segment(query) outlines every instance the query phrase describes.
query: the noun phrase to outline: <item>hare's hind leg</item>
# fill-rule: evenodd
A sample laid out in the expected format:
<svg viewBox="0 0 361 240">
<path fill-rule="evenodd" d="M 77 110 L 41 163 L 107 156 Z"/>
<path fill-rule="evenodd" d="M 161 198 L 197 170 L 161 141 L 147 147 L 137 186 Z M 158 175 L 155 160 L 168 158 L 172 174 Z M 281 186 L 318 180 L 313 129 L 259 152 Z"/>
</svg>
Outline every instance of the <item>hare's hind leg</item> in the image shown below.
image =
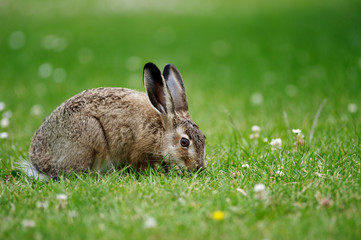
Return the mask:
<svg viewBox="0 0 361 240">
<path fill-rule="evenodd" d="M 29 157 L 30 161 L 37 170 L 50 176 L 55 177 L 59 174 L 64 173 L 68 173 L 72 171 L 77 172 L 82 172 L 94 169 L 94 166 L 101 166 L 106 158 L 108 153 L 108 146 L 106 137 L 102 125 L 98 119 L 90 116 L 84 116 L 79 114 L 70 118 L 59 118 L 57 115 L 51 116 L 46 120 L 35 134 L 29 153 Z"/>
<path fill-rule="evenodd" d="M 91 169 L 96 156 L 96 151 L 91 147 L 85 145 L 81 143 L 70 141 L 66 138 L 58 138 L 54 143 L 52 151 L 51 165 L 56 169 L 57 173 L 64 173 L 66 174 L 72 172 L 85 172 Z"/>
<path fill-rule="evenodd" d="M 78 134 L 76 134 L 74 138 L 69 137 L 69 136 L 56 139 L 52 149 L 53 151 L 52 161 L 57 168 L 63 172 L 67 173 L 72 171 L 77 172 L 84 172 L 90 170 L 96 170 L 100 168 L 106 159 L 108 154 L 108 146 L 106 137 L 102 126 L 98 118 L 81 116 L 83 117 L 78 116 L 77 120 L 83 124 L 78 128 Z"/>
</svg>

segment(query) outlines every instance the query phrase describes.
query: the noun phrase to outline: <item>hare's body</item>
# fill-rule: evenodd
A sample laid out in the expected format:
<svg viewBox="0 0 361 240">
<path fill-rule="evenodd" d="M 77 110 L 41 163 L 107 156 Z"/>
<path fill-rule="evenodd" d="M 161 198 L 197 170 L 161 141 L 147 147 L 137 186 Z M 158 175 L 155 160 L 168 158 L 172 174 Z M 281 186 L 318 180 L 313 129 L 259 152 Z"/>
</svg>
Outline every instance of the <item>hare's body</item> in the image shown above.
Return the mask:
<svg viewBox="0 0 361 240">
<path fill-rule="evenodd" d="M 92 170 L 101 170 L 126 163 L 141 168 L 164 162 L 170 165 L 176 165 L 190 169 L 204 168 L 206 164 L 204 158 L 205 136 L 191 120 L 188 111 L 188 105 L 182 80 L 178 71 L 173 65 L 166 65 L 164 72 L 165 78 L 154 64 L 145 64 L 144 73 L 144 81 L 147 94 L 123 88 L 102 88 L 87 90 L 72 97 L 63 103 L 48 116 L 34 135 L 29 155 L 31 169 L 55 177 L 60 173 L 81 172 Z"/>
<path fill-rule="evenodd" d="M 142 166 L 150 161 L 162 160 L 162 153 L 153 153 L 154 149 L 161 149 L 160 146 L 154 146 L 163 135 L 162 119 L 154 110 L 148 102 L 146 94 L 122 88 L 100 88 L 87 90 L 69 99 L 59 106 L 50 116 L 46 118 L 42 125 L 36 133 L 30 151 L 30 160 L 37 169 L 54 177 L 59 172 L 94 170 L 99 170 L 105 167 L 115 166 L 124 163 L 136 164 Z M 147 118 L 151 121 L 143 121 Z"/>
</svg>

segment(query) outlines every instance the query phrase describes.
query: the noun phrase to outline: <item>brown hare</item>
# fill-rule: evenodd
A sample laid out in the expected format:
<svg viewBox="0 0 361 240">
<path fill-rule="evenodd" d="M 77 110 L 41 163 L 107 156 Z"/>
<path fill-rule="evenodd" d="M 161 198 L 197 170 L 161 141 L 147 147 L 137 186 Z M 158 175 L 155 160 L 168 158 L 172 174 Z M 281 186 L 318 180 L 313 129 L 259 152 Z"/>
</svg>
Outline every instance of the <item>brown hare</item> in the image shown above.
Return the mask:
<svg viewBox="0 0 361 240">
<path fill-rule="evenodd" d="M 125 88 L 99 88 L 84 91 L 65 101 L 48 116 L 34 135 L 29 153 L 27 173 L 41 179 L 45 176 L 55 177 L 59 174 L 63 173 L 105 170 L 125 164 L 129 164 L 140 169 L 162 163 L 169 167 L 176 166 L 190 170 L 204 169 L 206 165 L 205 156 L 205 136 L 191 118 L 188 111 L 188 104 L 182 78 L 176 67 L 170 64 L 166 65 L 162 74 L 158 68 L 152 63 L 148 63 L 144 66 L 143 77 L 146 94 Z"/>
</svg>

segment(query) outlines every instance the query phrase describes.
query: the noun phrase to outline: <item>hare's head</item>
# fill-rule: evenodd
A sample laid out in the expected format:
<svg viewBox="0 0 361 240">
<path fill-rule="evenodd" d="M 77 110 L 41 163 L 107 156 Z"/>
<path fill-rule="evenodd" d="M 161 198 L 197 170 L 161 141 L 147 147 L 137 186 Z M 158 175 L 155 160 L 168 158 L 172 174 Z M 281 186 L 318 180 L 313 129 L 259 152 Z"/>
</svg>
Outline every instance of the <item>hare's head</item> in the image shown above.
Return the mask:
<svg viewBox="0 0 361 240">
<path fill-rule="evenodd" d="M 206 167 L 205 152 L 205 142 L 206 138 L 197 125 L 192 121 L 188 111 L 188 103 L 182 78 L 179 72 L 175 66 L 170 64 L 166 65 L 162 74 L 158 68 L 153 63 L 147 63 L 144 67 L 144 85 L 150 102 L 153 107 L 161 117 L 165 131 L 163 142 L 163 146 L 162 153 L 166 161 L 172 165 L 186 168 L 192 170 L 204 169 Z"/>
</svg>

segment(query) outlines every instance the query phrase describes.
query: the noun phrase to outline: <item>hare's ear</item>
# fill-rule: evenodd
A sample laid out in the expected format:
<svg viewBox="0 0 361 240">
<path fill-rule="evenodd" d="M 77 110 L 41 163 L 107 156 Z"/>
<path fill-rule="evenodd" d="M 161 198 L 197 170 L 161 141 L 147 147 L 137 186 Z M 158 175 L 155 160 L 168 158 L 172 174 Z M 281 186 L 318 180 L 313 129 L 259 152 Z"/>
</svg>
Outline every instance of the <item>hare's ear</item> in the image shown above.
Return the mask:
<svg viewBox="0 0 361 240">
<path fill-rule="evenodd" d="M 185 90 L 182 78 L 178 70 L 175 66 L 171 64 L 167 64 L 164 69 L 163 71 L 163 75 L 165 79 L 169 89 L 174 102 L 174 107 L 175 111 L 183 111 L 187 112 L 188 110 L 188 104 Z"/>
<path fill-rule="evenodd" d="M 147 63 L 144 67 L 143 74 L 144 86 L 147 93 L 150 101 L 153 107 L 162 115 L 167 115 L 174 114 L 174 107 L 173 100 L 168 87 L 160 71 L 157 66 L 152 63 Z"/>
</svg>

